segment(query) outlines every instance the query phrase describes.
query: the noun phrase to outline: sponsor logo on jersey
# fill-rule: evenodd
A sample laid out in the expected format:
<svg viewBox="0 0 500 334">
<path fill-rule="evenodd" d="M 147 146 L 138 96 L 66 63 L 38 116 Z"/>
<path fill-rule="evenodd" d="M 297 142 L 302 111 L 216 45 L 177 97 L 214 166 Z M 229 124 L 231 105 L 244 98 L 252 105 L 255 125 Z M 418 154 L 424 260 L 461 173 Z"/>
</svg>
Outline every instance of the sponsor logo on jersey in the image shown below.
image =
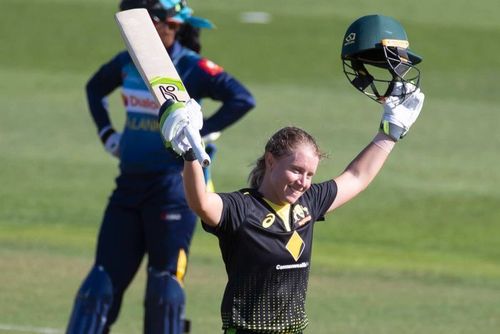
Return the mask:
<svg viewBox="0 0 500 334">
<path fill-rule="evenodd" d="M 179 221 L 182 219 L 182 215 L 179 213 L 173 213 L 163 212 L 160 214 L 160 218 L 161 220 L 172 221 Z"/>
<path fill-rule="evenodd" d="M 158 122 L 156 118 L 152 118 L 150 117 L 148 118 L 138 114 L 133 114 L 135 115 L 129 115 L 129 117 L 127 117 L 126 123 L 126 127 L 132 130 L 135 130 L 157 132 L 159 131 L 159 126 Z"/>
<path fill-rule="evenodd" d="M 270 213 L 266 215 L 266 216 L 262 222 L 262 226 L 265 228 L 269 228 L 274 223 L 276 218 L 274 214 Z"/>
<path fill-rule="evenodd" d="M 148 91 L 129 89 L 122 89 L 122 97 L 125 108 L 129 112 L 139 113 L 153 115 L 158 115 L 159 106 Z"/>
<path fill-rule="evenodd" d="M 305 243 L 298 233 L 294 231 L 288 242 L 285 247 L 292 256 L 296 262 L 297 262 L 305 248 Z"/>
<path fill-rule="evenodd" d="M 214 76 L 218 74 L 223 72 L 224 70 L 222 67 L 209 60 L 205 58 L 203 58 L 199 60 L 198 64 L 200 67 L 202 69 L 207 73 L 212 76 Z"/>
<path fill-rule="evenodd" d="M 275 266 L 276 270 L 286 270 L 295 269 L 306 268 L 309 266 L 309 262 L 301 262 L 301 263 L 285 265 L 281 265 L 279 264 Z"/>
<path fill-rule="evenodd" d="M 307 207 L 304 207 L 299 204 L 294 207 L 293 212 L 293 221 L 295 225 L 301 226 L 305 224 L 311 220 L 311 215 L 310 217 L 309 211 Z"/>
</svg>

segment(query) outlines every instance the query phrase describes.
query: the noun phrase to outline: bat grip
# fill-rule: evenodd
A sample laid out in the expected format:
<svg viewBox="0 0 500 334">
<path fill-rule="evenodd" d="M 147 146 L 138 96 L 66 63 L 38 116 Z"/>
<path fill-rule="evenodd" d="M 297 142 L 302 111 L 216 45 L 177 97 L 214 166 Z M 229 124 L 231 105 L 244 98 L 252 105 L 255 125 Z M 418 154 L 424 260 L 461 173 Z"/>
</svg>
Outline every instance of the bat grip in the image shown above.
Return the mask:
<svg viewBox="0 0 500 334">
<path fill-rule="evenodd" d="M 211 162 L 210 158 L 203 147 L 201 137 L 198 131 L 194 130 L 191 125 L 187 125 L 184 129 L 184 133 L 188 140 L 191 145 L 197 159 L 202 167 L 208 167 Z"/>
</svg>

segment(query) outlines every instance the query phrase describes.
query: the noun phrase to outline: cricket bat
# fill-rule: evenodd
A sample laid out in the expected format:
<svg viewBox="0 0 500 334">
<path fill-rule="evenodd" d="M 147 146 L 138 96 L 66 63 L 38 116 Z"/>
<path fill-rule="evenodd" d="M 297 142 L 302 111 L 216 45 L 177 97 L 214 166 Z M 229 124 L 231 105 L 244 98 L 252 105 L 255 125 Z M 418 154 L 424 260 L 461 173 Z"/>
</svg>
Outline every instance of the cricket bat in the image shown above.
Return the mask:
<svg viewBox="0 0 500 334">
<path fill-rule="evenodd" d="M 145 8 L 138 8 L 119 12 L 115 14 L 115 18 L 130 55 L 135 65 L 159 106 L 161 106 L 166 103 L 171 103 L 170 99 L 176 102 L 187 102 L 190 97 L 158 34 L 148 12 Z M 211 163 L 210 158 L 203 148 L 201 138 L 199 132 L 188 125 L 184 129 L 184 133 L 191 145 L 198 160 L 203 167 L 207 167 Z"/>
</svg>

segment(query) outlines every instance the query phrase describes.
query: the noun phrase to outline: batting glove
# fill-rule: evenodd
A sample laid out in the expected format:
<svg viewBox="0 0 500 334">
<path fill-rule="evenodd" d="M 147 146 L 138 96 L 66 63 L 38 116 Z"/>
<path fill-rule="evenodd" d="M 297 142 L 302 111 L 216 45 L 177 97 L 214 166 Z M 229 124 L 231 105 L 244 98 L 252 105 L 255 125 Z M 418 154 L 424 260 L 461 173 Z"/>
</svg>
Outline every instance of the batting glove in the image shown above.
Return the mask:
<svg viewBox="0 0 500 334">
<path fill-rule="evenodd" d="M 99 135 L 106 151 L 113 156 L 119 158 L 119 152 L 121 136 L 121 133 L 115 131 L 112 127 L 109 126 L 104 128 L 100 131 Z"/>
<path fill-rule="evenodd" d="M 389 96 L 385 101 L 383 105 L 384 110 L 380 126 L 380 131 L 391 137 L 393 140 L 397 141 L 405 136 L 418 117 L 423 106 L 425 96 L 418 87 L 417 89 L 410 83 L 405 83 L 406 87 L 406 91 L 410 91 L 414 90 L 415 91 L 401 102 L 401 97 L 393 96 Z M 393 91 L 401 90 L 404 83 L 397 82 Z M 413 87 L 407 87 L 411 85 Z"/>
<path fill-rule="evenodd" d="M 185 135 L 184 129 L 188 126 L 193 130 L 199 132 L 203 125 L 203 119 L 200 105 L 193 99 L 191 99 L 185 103 L 179 102 L 167 103 L 161 108 L 159 117 L 160 131 L 167 147 L 171 147 L 176 153 L 182 156 L 192 147 Z"/>
<path fill-rule="evenodd" d="M 221 133 L 220 131 L 215 131 L 217 132 L 213 132 L 206 135 L 201 138 L 204 144 L 208 144 L 212 143 L 218 139 L 220 137 Z"/>
</svg>

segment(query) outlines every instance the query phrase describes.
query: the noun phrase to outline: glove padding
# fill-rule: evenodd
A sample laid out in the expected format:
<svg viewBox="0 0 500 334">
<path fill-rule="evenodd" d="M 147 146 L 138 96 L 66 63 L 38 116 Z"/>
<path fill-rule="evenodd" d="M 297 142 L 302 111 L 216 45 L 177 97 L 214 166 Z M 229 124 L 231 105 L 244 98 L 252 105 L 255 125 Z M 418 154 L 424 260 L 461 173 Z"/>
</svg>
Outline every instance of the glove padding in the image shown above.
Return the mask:
<svg viewBox="0 0 500 334">
<path fill-rule="evenodd" d="M 383 105 L 384 110 L 380 126 L 380 130 L 394 140 L 397 141 L 405 136 L 418 117 L 423 106 L 425 96 L 418 87 L 417 89 L 410 83 L 404 83 L 406 91 L 415 91 L 402 101 L 400 97 L 394 96 L 389 96 L 385 101 Z M 394 92 L 401 91 L 403 83 L 397 82 L 393 91 Z"/>
<path fill-rule="evenodd" d="M 167 147 L 171 147 L 176 153 L 182 156 L 192 147 L 184 133 L 185 126 L 190 126 L 192 130 L 199 131 L 203 125 L 203 119 L 200 105 L 193 99 L 191 99 L 185 103 L 177 102 L 170 104 L 164 111 L 160 113 L 160 131 Z"/>
</svg>

